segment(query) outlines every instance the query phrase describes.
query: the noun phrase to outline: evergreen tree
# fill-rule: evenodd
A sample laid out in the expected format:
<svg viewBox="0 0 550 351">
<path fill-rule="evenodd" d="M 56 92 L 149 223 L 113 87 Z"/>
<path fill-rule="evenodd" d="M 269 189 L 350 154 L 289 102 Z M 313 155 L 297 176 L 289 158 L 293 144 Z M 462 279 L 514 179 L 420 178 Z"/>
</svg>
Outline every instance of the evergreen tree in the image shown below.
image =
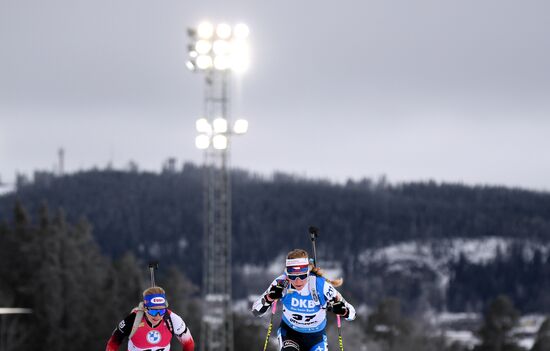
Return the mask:
<svg viewBox="0 0 550 351">
<path fill-rule="evenodd" d="M 194 337 L 197 346 L 199 343 L 200 329 L 202 312 L 201 311 L 202 302 L 198 294 L 199 288 L 183 275 L 176 267 L 172 266 L 168 270 L 167 274 L 162 275 L 161 278 L 163 277 L 161 286 L 165 289 L 170 306 L 168 307 L 182 317 L 190 329 Z M 177 346 L 177 341 L 173 340 L 173 344 L 174 350 Z"/>
<path fill-rule="evenodd" d="M 483 343 L 475 348 L 476 351 L 510 351 L 523 350 L 516 343 L 511 333 L 512 329 L 516 326 L 520 315 L 518 309 L 517 311 L 508 297 L 501 295 L 490 303 L 484 316 L 484 323 L 479 331 L 479 335 Z"/>
<path fill-rule="evenodd" d="M 21 327 L 27 337 L 19 342 L 20 349 L 34 349 L 49 348 L 59 350 L 71 350 L 75 348 L 82 350 L 91 350 L 103 348 L 108 335 L 103 314 L 98 313 L 97 307 L 108 302 L 104 291 L 107 278 L 108 262 L 100 253 L 92 238 L 89 226 L 84 221 L 73 227 L 65 221 L 63 212 L 59 211 L 53 219 L 50 218 L 47 206 L 42 204 L 39 215 L 38 226 L 33 226 L 20 203 L 15 205 L 13 231 L 4 225 L 0 229 L 0 267 L 10 267 L 6 272 L 0 272 L 2 280 L 10 283 L 0 287 L 0 294 L 7 297 L 3 300 L 8 306 L 31 308 L 33 312 Z"/>
<path fill-rule="evenodd" d="M 130 313 L 133 308 L 137 306 L 142 299 L 142 291 L 148 286 L 145 282 L 144 275 L 145 264 L 137 260 L 133 253 L 128 252 L 114 262 L 112 273 L 111 283 L 108 294 L 113 300 L 113 305 L 117 307 L 115 309 L 118 313 L 115 319 L 119 319 L 121 314 L 126 315 Z"/>
<path fill-rule="evenodd" d="M 44 337 L 32 340 L 32 348 L 41 348 L 64 350 L 64 341 L 60 335 L 62 331 L 65 302 L 64 297 L 63 271 L 61 259 L 64 224 L 64 218 L 58 218 L 58 222 L 54 224 L 44 220 L 43 222 L 48 224 L 33 232 L 33 238 L 26 245 L 25 249 L 29 264 L 32 270 L 30 280 L 25 282 L 26 290 L 32 297 L 33 315 L 35 321 L 33 333 Z"/>
<path fill-rule="evenodd" d="M 368 316 L 366 333 L 371 336 L 376 340 L 384 341 L 390 349 L 397 343 L 399 339 L 408 337 L 412 333 L 413 329 L 412 321 L 402 315 L 401 310 L 400 301 L 395 298 L 385 298 L 378 305 L 375 312 Z"/>
<path fill-rule="evenodd" d="M 544 322 L 541 325 L 537 333 L 537 335 L 535 343 L 531 349 L 531 351 L 550 351 L 550 319 L 546 318 Z"/>
</svg>

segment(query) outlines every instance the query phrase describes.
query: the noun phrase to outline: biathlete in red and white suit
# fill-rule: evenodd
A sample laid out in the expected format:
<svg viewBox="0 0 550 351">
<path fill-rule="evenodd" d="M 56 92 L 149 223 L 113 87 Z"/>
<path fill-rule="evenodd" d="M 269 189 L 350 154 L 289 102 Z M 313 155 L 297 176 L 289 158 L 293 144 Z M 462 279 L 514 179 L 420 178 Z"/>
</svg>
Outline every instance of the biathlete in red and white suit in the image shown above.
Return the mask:
<svg viewBox="0 0 550 351">
<path fill-rule="evenodd" d="M 107 344 L 106 351 L 117 351 L 123 340 L 128 336 L 128 351 L 166 351 L 170 350 L 170 342 L 174 335 L 181 343 L 184 351 L 194 351 L 194 341 L 188 327 L 180 316 L 173 312 L 167 309 L 168 305 L 164 290 L 159 287 L 152 287 L 145 290 L 143 294 L 143 305 L 133 310 L 130 315 L 121 321 L 113 333 Z M 136 318 L 140 318 L 140 322 L 136 322 Z"/>
</svg>

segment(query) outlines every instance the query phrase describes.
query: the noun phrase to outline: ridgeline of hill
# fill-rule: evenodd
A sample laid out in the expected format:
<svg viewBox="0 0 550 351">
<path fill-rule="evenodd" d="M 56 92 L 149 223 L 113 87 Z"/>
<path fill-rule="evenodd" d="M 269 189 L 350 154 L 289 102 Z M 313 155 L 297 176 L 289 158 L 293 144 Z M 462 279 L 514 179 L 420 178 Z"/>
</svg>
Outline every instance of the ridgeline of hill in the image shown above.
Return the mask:
<svg viewBox="0 0 550 351">
<path fill-rule="evenodd" d="M 321 227 L 321 235 L 318 245 L 318 255 L 325 260 L 341 261 L 347 277 L 359 266 L 358 256 L 367 249 L 405 241 L 454 238 L 477 238 L 490 236 L 550 242 L 550 194 L 502 187 L 470 186 L 429 182 L 392 185 L 382 181 L 375 182 L 368 179 L 340 184 L 305 179 L 278 173 L 268 180 L 244 171 L 232 171 L 232 198 L 233 262 L 237 265 L 245 263 L 263 265 L 296 246 L 308 249 L 310 245 L 306 231 L 309 225 Z M 50 209 L 63 208 L 68 220 L 75 221 L 84 216 L 91 224 L 93 235 L 104 253 L 118 257 L 129 250 L 144 258 L 154 257 L 179 266 L 192 281 L 200 283 L 202 252 L 202 169 L 192 164 L 185 164 L 181 171 L 156 173 L 106 170 L 90 170 L 60 177 L 39 177 L 33 182 L 19 187 L 17 192 L 0 197 L 0 221 L 12 222 L 14 204 L 18 198 L 32 216 L 37 214 L 41 205 L 46 203 Z"/>
</svg>

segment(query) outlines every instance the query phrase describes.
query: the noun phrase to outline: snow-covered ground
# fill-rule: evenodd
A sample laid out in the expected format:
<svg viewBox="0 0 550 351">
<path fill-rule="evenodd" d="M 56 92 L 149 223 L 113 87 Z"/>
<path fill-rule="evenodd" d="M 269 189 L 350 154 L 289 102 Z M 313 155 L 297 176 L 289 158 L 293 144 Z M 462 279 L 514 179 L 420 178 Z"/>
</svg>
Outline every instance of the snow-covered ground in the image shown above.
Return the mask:
<svg viewBox="0 0 550 351">
<path fill-rule="evenodd" d="M 438 331 L 437 334 L 445 337 L 449 344 L 457 342 L 471 348 L 481 342 L 476 333 L 483 323 L 481 315 L 474 313 L 442 313 L 436 316 L 435 326 Z M 525 315 L 520 317 L 517 327 L 512 330 L 512 334 L 519 345 L 527 349 L 531 349 L 535 342 L 538 330 L 544 321 L 546 316 L 538 314 Z"/>
<path fill-rule="evenodd" d="M 531 349 L 535 342 L 537 333 L 540 327 L 546 318 L 547 317 L 543 315 L 536 314 L 532 315 L 526 315 L 521 317 L 517 327 L 513 330 L 513 334 L 516 336 L 519 345 L 527 349 Z"/>
</svg>

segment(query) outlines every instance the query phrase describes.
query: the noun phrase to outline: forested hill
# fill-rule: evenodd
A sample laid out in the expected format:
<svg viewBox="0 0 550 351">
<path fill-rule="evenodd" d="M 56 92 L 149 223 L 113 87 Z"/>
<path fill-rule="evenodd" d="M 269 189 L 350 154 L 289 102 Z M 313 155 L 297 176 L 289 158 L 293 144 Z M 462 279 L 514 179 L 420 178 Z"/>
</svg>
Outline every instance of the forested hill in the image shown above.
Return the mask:
<svg viewBox="0 0 550 351">
<path fill-rule="evenodd" d="M 310 248 L 306 230 L 311 224 L 322 228 L 318 248 L 320 257 L 343 261 L 345 267 L 353 267 L 359 254 L 366 249 L 403 241 L 436 238 L 471 238 L 492 236 L 550 241 L 550 194 L 502 187 L 471 187 L 457 184 L 415 183 L 392 185 L 382 181 L 373 182 L 367 179 L 342 185 L 278 174 L 268 179 L 243 171 L 234 171 L 232 175 L 233 203 L 233 254 L 235 263 L 266 264 L 277 255 L 296 247 Z M 192 164 L 186 164 L 181 171 L 156 173 L 94 170 L 58 177 L 41 175 L 33 182 L 20 187 L 17 193 L 0 196 L 0 221 L 12 222 L 14 204 L 18 198 L 32 217 L 36 217 L 40 206 L 45 202 L 51 210 L 62 207 L 70 221 L 83 217 L 91 223 L 94 235 L 104 252 L 116 256 L 130 250 L 145 258 L 150 256 L 159 257 L 164 261 L 178 263 L 194 281 L 199 282 L 202 253 L 202 187 L 201 168 Z"/>
</svg>

